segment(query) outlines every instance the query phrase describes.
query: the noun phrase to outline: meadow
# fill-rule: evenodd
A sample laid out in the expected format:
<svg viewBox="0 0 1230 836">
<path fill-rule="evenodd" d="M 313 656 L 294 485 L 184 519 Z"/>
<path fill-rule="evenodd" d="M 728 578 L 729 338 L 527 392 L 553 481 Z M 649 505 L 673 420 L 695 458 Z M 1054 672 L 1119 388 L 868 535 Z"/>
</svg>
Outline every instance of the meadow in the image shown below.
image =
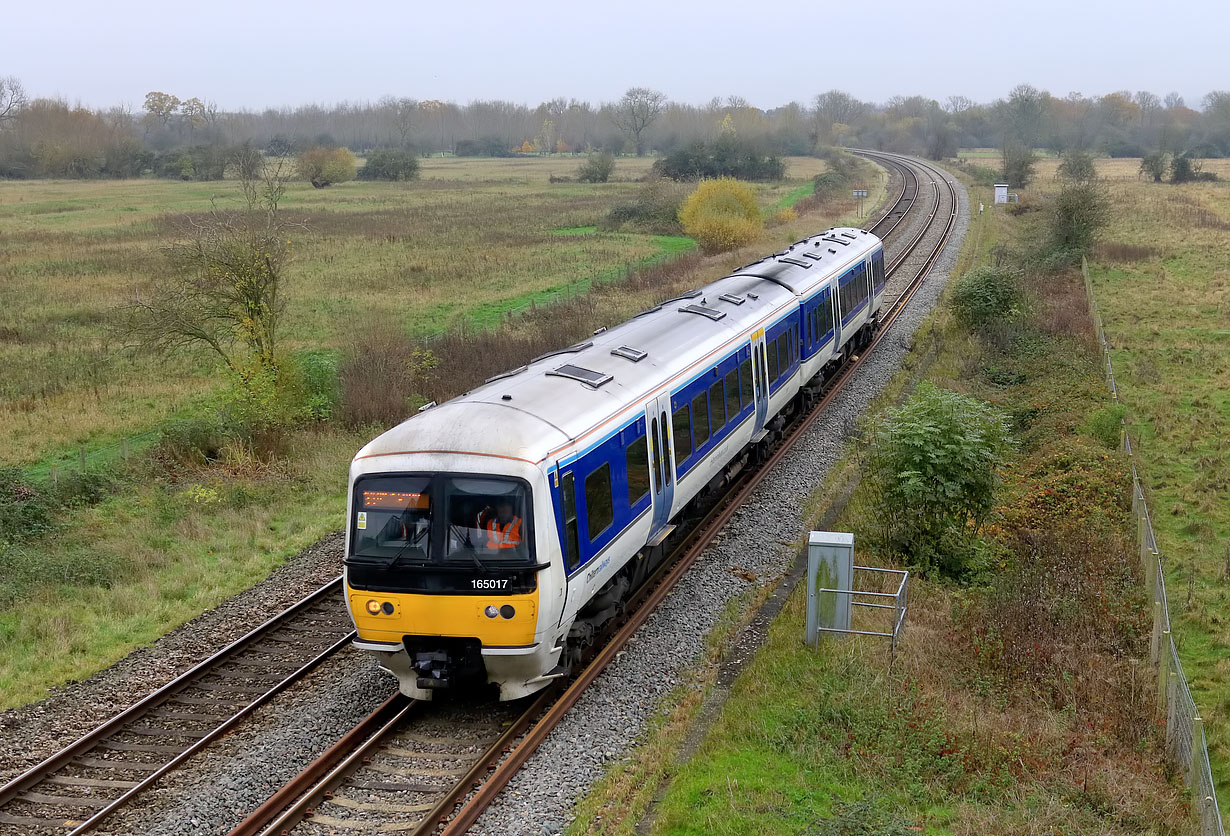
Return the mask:
<svg viewBox="0 0 1230 836">
<path fill-rule="evenodd" d="M 161 248 L 178 237 L 184 218 L 239 201 L 234 183 L 138 182 L 0 182 L 0 439 L 0 465 L 10 465 L 46 484 L 54 464 L 62 480 L 80 466 L 104 467 L 125 451 L 132 457 L 117 483 L 72 512 L 72 525 L 26 541 L 0 543 L 0 563 L 8 579 L 0 600 L 0 708 L 35 700 L 56 684 L 88 675 L 267 575 L 272 568 L 337 527 L 344 506 L 345 474 L 350 455 L 379 429 L 326 422 L 288 433 L 274 457 L 256 460 L 242 451 L 210 466 L 166 465 L 144 456 L 169 419 L 186 420 L 215 409 L 223 382 L 213 358 L 195 351 L 164 357 L 131 353 L 121 345 L 118 309 L 166 270 Z M 436 384 L 443 391 L 510 359 L 508 344 L 557 346 L 642 309 L 680 288 L 696 286 L 766 252 L 823 228 L 852 209 L 847 201 L 772 227 L 744 251 L 702 258 L 682 236 L 603 232 L 596 227 L 613 205 L 632 199 L 652 160 L 620 159 L 611 183 L 550 182 L 575 173 L 577 159 L 549 157 L 533 159 L 425 159 L 419 181 L 406 184 L 350 182 L 320 190 L 294 183 L 282 205 L 285 214 L 302 225 L 292 241 L 282 345 L 288 351 L 347 355 L 372 332 L 393 332 L 413 338 L 448 332 L 474 357 L 448 358 L 465 369 Z M 819 160 L 788 159 L 787 181 L 756 187 L 767 213 L 806 196 Z"/>
</svg>

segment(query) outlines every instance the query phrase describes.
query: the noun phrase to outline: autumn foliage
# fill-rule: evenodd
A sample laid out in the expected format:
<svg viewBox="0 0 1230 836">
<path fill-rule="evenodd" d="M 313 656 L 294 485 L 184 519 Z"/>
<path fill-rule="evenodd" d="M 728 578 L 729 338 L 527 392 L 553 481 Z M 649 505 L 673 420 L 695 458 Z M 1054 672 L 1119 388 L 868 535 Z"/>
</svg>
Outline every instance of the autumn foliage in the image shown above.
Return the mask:
<svg viewBox="0 0 1230 836">
<path fill-rule="evenodd" d="M 711 252 L 729 251 L 749 243 L 763 231 L 764 223 L 751 185 L 732 178 L 719 178 L 701 182 L 696 189 L 684 202 L 679 211 L 679 219 L 686 234 L 696 239 L 704 250 Z"/>
</svg>

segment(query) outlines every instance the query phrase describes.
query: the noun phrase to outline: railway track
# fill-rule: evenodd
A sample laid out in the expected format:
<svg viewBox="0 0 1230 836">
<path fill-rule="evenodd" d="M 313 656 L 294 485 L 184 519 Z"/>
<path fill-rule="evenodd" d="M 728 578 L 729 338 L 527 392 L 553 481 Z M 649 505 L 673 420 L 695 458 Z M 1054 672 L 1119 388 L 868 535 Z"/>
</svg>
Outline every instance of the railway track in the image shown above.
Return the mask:
<svg viewBox="0 0 1230 836">
<path fill-rule="evenodd" d="M 349 643 L 354 633 L 341 601 L 341 577 L 328 583 L 0 788 L 0 835 L 41 833 L 80 834 L 92 829 L 162 777 L 232 729 L 254 711 Z"/>
<path fill-rule="evenodd" d="M 607 667 L 738 510 L 789 452 L 885 336 L 930 272 L 952 233 L 957 218 L 957 194 L 943 174 L 924 163 L 878 152 L 858 152 L 896 168 L 902 175 L 902 190 L 887 214 L 870 227 L 884 236 L 893 235 L 920 201 L 916 167 L 934 174 L 927 218 L 903 245 L 894 242 L 895 253 L 887 270 L 891 280 L 912 264 L 873 341 L 832 379 L 814 408 L 799 416 L 763 465 L 745 474 L 674 541 L 671 557 L 638 594 L 625 618 L 581 673 L 568 684 L 541 692 L 517 717 L 503 715 L 508 706 L 489 707 L 481 719 L 488 733 L 474 735 L 475 721 L 464 715 L 447 719 L 457 706 L 426 706 L 396 694 L 243 821 L 229 836 L 284 834 L 302 824 L 305 830 L 328 834 L 390 832 L 452 836 L 466 832 L 599 675 Z M 453 733 L 434 733 L 432 724 L 441 720 Z M 492 716 L 500 717 L 498 730 L 492 726 Z"/>
</svg>

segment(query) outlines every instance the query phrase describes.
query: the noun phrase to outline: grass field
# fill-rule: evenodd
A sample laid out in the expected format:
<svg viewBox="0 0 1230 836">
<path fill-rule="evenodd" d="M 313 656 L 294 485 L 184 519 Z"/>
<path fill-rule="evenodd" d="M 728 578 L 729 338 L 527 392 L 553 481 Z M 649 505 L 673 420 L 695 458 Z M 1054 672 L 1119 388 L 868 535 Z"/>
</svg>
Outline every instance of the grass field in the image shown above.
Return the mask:
<svg viewBox="0 0 1230 836">
<path fill-rule="evenodd" d="M 1091 274 L 1112 351 L 1120 393 L 1137 446 L 1161 552 L 1165 557 L 1168 595 L 1180 657 L 1208 731 L 1212 763 L 1223 811 L 1230 800 L 1230 637 L 1230 441 L 1230 217 L 1230 183 L 1182 185 L 1112 182 L 1108 188 L 1117 208 L 1113 223 L 1091 263 Z M 1205 167 L 1230 178 L 1230 166 L 1223 162 Z"/>
<path fill-rule="evenodd" d="M 881 403 L 891 400 L 931 346 L 937 353 L 924 378 L 993 403 L 1009 417 L 1020 450 L 1003 472 L 1003 488 L 989 527 L 994 559 L 974 587 L 915 577 L 910 585 L 910 614 L 898 658 L 890 665 L 886 643 L 869 637 L 826 641 L 816 650 L 802 644 L 805 590 L 797 587 L 769 631 L 767 643 L 742 670 L 695 753 L 680 761 L 672 756 L 702 697 L 681 687 L 646 741 L 584 800 L 569 835 L 800 834 L 958 835 L 1195 833 L 1184 788 L 1162 762 L 1147 680 L 1148 614 L 1128 532 L 1126 462 L 1091 428 L 1109 404 L 1083 303 L 1079 275 L 1029 279 L 1019 317 L 1010 328 L 977 338 L 941 311 L 919 332 L 910 361 Z M 1039 220 L 991 210 L 973 219 L 957 272 L 990 260 L 1001 244 L 1020 246 Z M 879 520 L 865 483 L 832 528 L 854 532 L 860 562 L 881 565 Z M 1021 528 L 1062 532 L 1056 543 L 1092 530 L 1105 539 L 1048 564 L 1033 589 L 1032 568 L 1051 548 L 1035 538 L 1030 549 L 1015 552 L 1011 535 Z M 808 502 L 816 510 L 835 492 L 835 477 Z M 702 692 L 713 684 L 712 664 L 698 670 Z M 989 200 L 989 189 L 971 188 L 971 203 Z M 861 629 L 885 629 L 867 619 Z"/>
<path fill-rule="evenodd" d="M 457 327 L 542 331 L 538 339 L 561 344 L 571 338 L 553 334 L 550 316 L 502 322 L 507 311 L 586 291 L 597 323 L 619 321 L 679 286 L 693 287 L 768 251 L 830 225 L 851 207 L 844 204 L 771 229 L 745 251 L 695 261 L 656 285 L 622 286 L 625 271 L 672 257 L 692 247 L 690 240 L 669 236 L 603 233 L 595 228 L 612 205 L 632 198 L 650 160 L 619 160 L 615 176 L 630 181 L 591 185 L 548 181 L 574 172 L 579 161 L 552 157 L 539 159 L 424 161 L 421 182 L 406 184 L 345 183 L 323 191 L 296 184 L 283 204 L 287 214 L 304 221 L 304 232 L 292 240 L 284 345 L 290 349 L 345 349 L 372 322 L 393 322 L 401 332 L 423 335 Z M 373 430 L 348 430 L 332 423 L 292 433 L 275 461 L 256 461 L 241 454 L 216 466 L 180 469 L 171 476 L 138 463 L 129 469 L 119 492 L 72 512 L 73 524 L 34 540 L 0 546 L 6 585 L 0 596 L 0 708 L 29 702 L 56 684 L 88 675 L 264 576 L 279 562 L 337 527 L 344 502 L 346 463 Z M 165 417 L 211 410 L 220 381 L 210 357 L 190 354 L 167 359 L 130 355 L 115 342 L 116 308 L 163 269 L 158 247 L 175 236 L 177 217 L 236 201 L 233 183 L 130 182 L 0 182 L 0 438 L 0 462 L 35 469 L 61 461 L 61 472 L 71 471 L 81 448 L 92 465 L 121 438 L 146 432 Z M 805 193 L 807 181 L 823 164 L 811 159 L 790 159 L 787 182 L 756 187 L 766 210 Z"/>
</svg>

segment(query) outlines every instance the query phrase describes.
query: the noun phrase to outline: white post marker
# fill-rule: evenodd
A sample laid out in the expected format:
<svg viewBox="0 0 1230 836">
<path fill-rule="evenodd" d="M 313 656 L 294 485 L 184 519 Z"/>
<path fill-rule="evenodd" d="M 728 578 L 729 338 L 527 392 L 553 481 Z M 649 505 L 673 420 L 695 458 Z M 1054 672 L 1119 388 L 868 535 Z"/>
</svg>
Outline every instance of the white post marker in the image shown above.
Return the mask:
<svg viewBox="0 0 1230 836">
<path fill-rule="evenodd" d="M 812 645 L 817 644 L 821 628 L 851 630 L 852 595 L 848 594 L 852 589 L 854 546 L 853 533 L 841 532 L 811 531 L 808 543 L 808 591 L 806 615 L 806 641 Z M 839 592 L 822 590 L 844 590 L 845 594 Z"/>
</svg>

